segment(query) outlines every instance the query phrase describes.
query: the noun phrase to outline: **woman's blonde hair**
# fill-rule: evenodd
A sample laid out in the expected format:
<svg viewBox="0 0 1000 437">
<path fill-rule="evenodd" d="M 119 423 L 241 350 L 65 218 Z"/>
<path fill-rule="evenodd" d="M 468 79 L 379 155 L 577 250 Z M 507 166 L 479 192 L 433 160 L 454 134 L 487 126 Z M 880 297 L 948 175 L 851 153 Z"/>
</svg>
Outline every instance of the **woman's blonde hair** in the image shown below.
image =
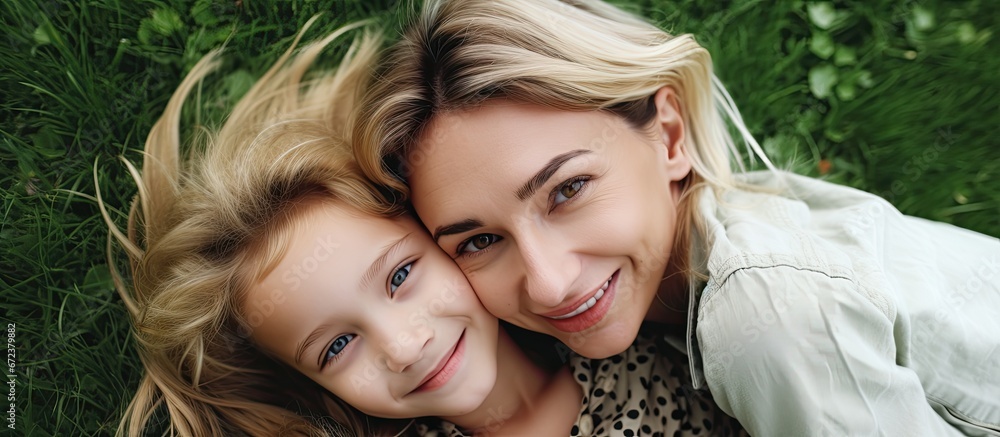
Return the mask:
<svg viewBox="0 0 1000 437">
<path fill-rule="evenodd" d="M 115 271 L 116 285 L 132 318 L 139 354 L 146 371 L 117 433 L 141 436 L 160 405 L 168 411 L 172 433 L 189 436 L 245 434 L 254 435 L 372 435 L 386 422 L 374 421 L 328 394 L 321 387 L 257 349 L 250 340 L 250 333 L 270 311 L 267 307 L 244 309 L 243 300 L 246 292 L 282 257 L 289 225 L 298 206 L 314 201 L 331 201 L 372 214 L 395 214 L 395 208 L 367 183 L 351 154 L 347 119 L 359 98 L 360 83 L 369 75 L 381 39 L 368 32 L 354 41 L 338 69 L 305 81 L 304 74 L 325 46 L 358 25 L 346 26 L 292 55 L 296 42 L 237 103 L 219 130 L 204 129 L 192 142 L 189 158 L 182 162 L 181 111 L 188 96 L 219 63 L 219 50 L 203 58 L 182 82 L 147 138 L 141 175 L 128 161 L 124 162 L 138 184 L 138 196 L 131 206 L 126 234 L 117 229 L 99 198 L 101 210 L 112 234 L 130 258 L 131 287 Z M 112 239 L 107 248 L 112 256 Z"/>
<path fill-rule="evenodd" d="M 433 141 L 424 141 L 420 148 L 414 147 L 435 114 L 473 108 L 490 99 L 502 98 L 572 111 L 604 110 L 620 116 L 637 128 L 648 126 L 655 114 L 654 93 L 666 85 L 676 90 L 687 133 L 684 146 L 693 166 L 679 209 L 681 218 L 674 250 L 687 248 L 686 230 L 696 214 L 690 204 L 693 191 L 708 186 L 725 189 L 741 186 L 733 176 L 732 165 L 744 166 L 722 115 L 728 117 L 750 148 L 768 167 L 772 166 L 745 127 L 728 93 L 713 74 L 710 54 L 689 35 L 673 36 L 637 17 L 596 0 L 427 0 L 420 15 L 382 60 L 370 89 L 361 103 L 355 128 L 355 154 L 368 177 L 407 195 L 405 183 L 411 165 L 433 150 Z"/>
</svg>

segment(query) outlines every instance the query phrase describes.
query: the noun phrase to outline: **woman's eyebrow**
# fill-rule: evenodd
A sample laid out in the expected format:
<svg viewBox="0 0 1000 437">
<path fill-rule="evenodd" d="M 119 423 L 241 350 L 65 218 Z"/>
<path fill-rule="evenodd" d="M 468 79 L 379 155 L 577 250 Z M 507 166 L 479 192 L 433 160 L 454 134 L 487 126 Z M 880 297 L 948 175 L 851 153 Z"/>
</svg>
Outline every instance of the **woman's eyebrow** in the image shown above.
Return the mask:
<svg viewBox="0 0 1000 437">
<path fill-rule="evenodd" d="M 439 238 L 443 236 L 461 233 L 476 229 L 481 227 L 484 225 L 481 221 L 474 219 L 466 219 L 459 222 L 447 225 L 437 227 L 433 233 L 433 238 L 436 243 Z"/>
<path fill-rule="evenodd" d="M 552 159 L 544 166 L 521 187 L 515 193 L 518 200 L 524 201 L 531 197 L 540 186 L 544 185 L 561 166 L 575 157 L 592 152 L 590 150 L 582 149 L 578 149 L 558 155 Z"/>
<path fill-rule="evenodd" d="M 556 173 L 561 166 L 570 160 L 581 155 L 591 153 L 591 150 L 581 149 L 577 149 L 558 155 L 553 158 L 537 172 L 521 187 L 514 193 L 521 202 L 529 198 Z M 462 233 L 482 227 L 484 223 L 475 219 L 467 219 L 451 224 L 437 227 L 433 233 L 433 238 L 436 243 L 440 237 L 450 235 Z"/>
</svg>

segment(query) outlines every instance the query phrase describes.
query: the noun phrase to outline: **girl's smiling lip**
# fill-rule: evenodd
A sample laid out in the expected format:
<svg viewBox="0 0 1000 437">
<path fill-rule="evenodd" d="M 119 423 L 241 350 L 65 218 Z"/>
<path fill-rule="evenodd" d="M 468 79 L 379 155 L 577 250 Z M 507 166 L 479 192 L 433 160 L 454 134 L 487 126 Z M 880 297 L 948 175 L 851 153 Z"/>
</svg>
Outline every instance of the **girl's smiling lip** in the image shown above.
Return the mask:
<svg viewBox="0 0 1000 437">
<path fill-rule="evenodd" d="M 543 315 L 548 323 L 560 331 L 567 332 L 579 332 L 596 324 L 606 315 L 615 297 L 617 280 L 619 276 L 620 270 L 616 270 L 614 274 L 597 290 L 592 294 L 579 302 L 554 312 Z"/>
<path fill-rule="evenodd" d="M 444 355 L 440 361 L 421 381 L 411 394 L 434 390 L 446 384 L 458 371 L 462 363 L 464 356 L 464 340 L 465 330 L 463 330 L 456 344 Z"/>
</svg>

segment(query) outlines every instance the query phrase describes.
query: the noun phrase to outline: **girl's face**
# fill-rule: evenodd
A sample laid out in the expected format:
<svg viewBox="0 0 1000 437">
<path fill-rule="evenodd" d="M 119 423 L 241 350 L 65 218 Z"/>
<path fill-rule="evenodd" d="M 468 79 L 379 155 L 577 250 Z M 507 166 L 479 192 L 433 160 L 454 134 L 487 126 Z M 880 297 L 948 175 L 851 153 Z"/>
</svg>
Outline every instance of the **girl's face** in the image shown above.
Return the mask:
<svg viewBox="0 0 1000 437">
<path fill-rule="evenodd" d="M 328 203 L 306 207 L 292 224 L 290 245 L 278 264 L 249 293 L 243 307 L 255 343 L 366 414 L 389 418 L 460 415 L 479 406 L 494 386 L 497 365 L 498 321 L 482 307 L 458 267 L 437 247 L 418 223 L 408 218 L 391 219 L 364 215 Z"/>
<path fill-rule="evenodd" d="M 618 116 L 603 112 L 571 112 L 496 100 L 469 111 L 438 114 L 412 153 L 408 157 L 409 181 L 416 210 L 438 245 L 459 264 L 486 308 L 495 316 L 525 328 L 554 336 L 582 355 L 599 358 L 622 352 L 633 341 L 663 277 L 675 229 L 678 183 L 691 169 L 682 149 L 683 127 L 672 90 L 658 92 L 656 123 L 647 130 L 634 129 Z"/>
</svg>

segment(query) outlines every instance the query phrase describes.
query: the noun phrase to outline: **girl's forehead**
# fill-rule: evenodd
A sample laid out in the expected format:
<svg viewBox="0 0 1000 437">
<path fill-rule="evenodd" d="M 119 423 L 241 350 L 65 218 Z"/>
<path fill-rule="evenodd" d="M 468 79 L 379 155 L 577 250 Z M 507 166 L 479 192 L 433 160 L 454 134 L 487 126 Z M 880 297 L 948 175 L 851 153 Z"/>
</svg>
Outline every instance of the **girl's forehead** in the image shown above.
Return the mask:
<svg viewBox="0 0 1000 437">
<path fill-rule="evenodd" d="M 403 249 L 421 243 L 419 232 L 424 232 L 411 218 L 374 216 L 332 203 L 321 203 L 299 212 L 291 231 L 286 236 L 287 248 L 275 266 L 250 290 L 244 303 L 244 311 L 251 315 L 258 308 L 269 308 L 267 316 L 261 325 L 265 330 L 257 334 L 267 344 L 282 344 L 278 340 L 284 336 L 302 334 L 296 330 L 306 321 L 326 317 L 330 311 L 350 311 L 346 307 L 365 294 L 363 289 L 376 287 L 384 281 L 378 279 L 376 274 L 391 268 L 396 259 L 391 259 Z M 340 303 L 327 309 L 321 304 L 332 299 Z M 394 246 L 398 251 L 388 253 Z M 288 329 L 278 327 L 287 325 Z"/>
<path fill-rule="evenodd" d="M 318 232 L 339 235 L 346 237 L 353 235 L 375 237 L 390 236 L 394 234 L 412 232 L 414 228 L 419 228 L 419 223 L 411 217 L 406 215 L 384 216 L 369 213 L 344 201 L 324 201 L 301 209 L 296 215 L 296 221 L 302 232 Z"/>
</svg>

